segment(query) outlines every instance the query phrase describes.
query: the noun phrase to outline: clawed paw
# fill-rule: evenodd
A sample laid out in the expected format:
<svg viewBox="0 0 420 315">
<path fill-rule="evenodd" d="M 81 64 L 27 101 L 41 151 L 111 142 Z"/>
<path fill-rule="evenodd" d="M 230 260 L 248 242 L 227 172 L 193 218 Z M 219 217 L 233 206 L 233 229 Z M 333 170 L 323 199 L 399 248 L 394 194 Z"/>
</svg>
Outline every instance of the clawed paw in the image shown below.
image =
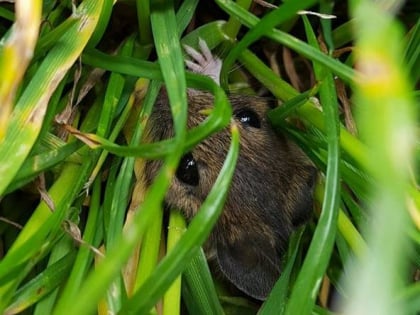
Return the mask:
<svg viewBox="0 0 420 315">
<path fill-rule="evenodd" d="M 188 69 L 196 73 L 205 75 L 211 78 L 220 86 L 220 74 L 222 65 L 222 61 L 218 58 L 213 55 L 210 50 L 206 43 L 203 39 L 199 38 L 199 44 L 200 52 L 191 47 L 184 44 L 184 48 L 186 52 L 191 58 L 193 60 L 185 60 L 186 65 Z"/>
</svg>

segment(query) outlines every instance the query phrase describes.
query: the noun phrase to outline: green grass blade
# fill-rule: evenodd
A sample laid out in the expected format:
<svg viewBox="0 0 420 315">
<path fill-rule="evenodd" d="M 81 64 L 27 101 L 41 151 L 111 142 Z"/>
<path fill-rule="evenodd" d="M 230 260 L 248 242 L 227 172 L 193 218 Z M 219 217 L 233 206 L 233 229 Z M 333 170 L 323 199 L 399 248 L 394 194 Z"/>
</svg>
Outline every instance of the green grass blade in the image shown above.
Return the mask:
<svg viewBox="0 0 420 315">
<path fill-rule="evenodd" d="M 151 45 L 152 43 L 152 36 L 150 22 L 150 1 L 138 0 L 136 2 L 136 3 L 139 30 L 139 41 L 141 45 Z"/>
<path fill-rule="evenodd" d="M 195 11 L 198 4 L 199 0 L 187 0 L 182 2 L 180 7 L 176 15 L 177 23 L 177 30 L 180 35 L 184 32 L 188 25 L 190 23 Z"/>
<path fill-rule="evenodd" d="M 186 229 L 186 224 L 185 219 L 180 212 L 176 209 L 172 209 L 170 215 L 168 228 L 167 247 L 167 251 L 168 255 L 174 249 L 176 245 L 179 241 L 184 233 Z M 181 275 L 179 275 L 177 279 L 175 279 L 171 285 L 167 290 L 164 295 L 163 300 L 163 315 L 179 315 L 181 312 Z"/>
<path fill-rule="evenodd" d="M 87 44 L 87 47 L 95 47 L 101 39 L 106 29 L 109 24 L 109 22 L 111 15 L 113 6 L 115 2 L 112 0 L 103 0 L 101 7 L 100 14 L 96 23 L 96 27 L 91 35 Z"/>
<path fill-rule="evenodd" d="M 183 273 L 183 285 L 182 289 L 184 301 L 190 314 L 205 315 L 213 315 L 211 314 L 219 315 L 224 313 L 216 292 L 212 277 L 208 266 L 204 252 L 200 250 L 190 263 Z"/>
<path fill-rule="evenodd" d="M 54 46 L 66 32 L 70 30 L 71 28 L 78 20 L 73 14 L 67 19 L 59 25 L 50 31 L 40 38 L 35 49 L 34 55 L 34 59 L 36 60 L 44 56 L 46 52 Z"/>
<path fill-rule="evenodd" d="M 5 310 L 5 314 L 17 314 L 36 302 L 56 288 L 61 284 L 63 280 L 70 270 L 74 260 L 74 252 L 64 257 L 46 269 L 36 277 L 29 282 L 15 293 L 15 301 Z"/>
<path fill-rule="evenodd" d="M 14 12 L 13 12 L 8 9 L 1 7 L 0 10 L 0 15 L 1 17 L 10 21 L 14 21 L 15 20 L 15 16 Z"/>
<path fill-rule="evenodd" d="M 224 27 L 226 23 L 223 21 L 213 21 L 215 22 L 208 23 L 204 25 L 197 28 L 193 31 L 184 36 L 181 41 L 183 45 L 187 45 L 196 49 L 199 49 L 198 44 L 198 38 L 204 39 L 210 50 L 213 49 L 225 40 L 226 40 L 226 36 L 224 32 Z M 188 82 L 188 73 L 187 75 L 187 84 Z"/>
<path fill-rule="evenodd" d="M 176 26 L 177 24 L 174 10 L 171 6 L 171 1 L 156 0 L 152 4 L 151 20 L 152 26 L 155 36 L 155 44 L 159 59 L 159 63 L 165 82 L 174 122 L 174 127 L 176 146 L 181 145 L 185 141 L 186 131 L 187 113 L 186 109 L 187 107 L 186 82 L 183 56 L 179 40 L 179 36 Z M 173 161 L 180 158 L 181 151 L 175 149 Z"/>
<path fill-rule="evenodd" d="M 43 172 L 58 164 L 67 158 L 72 154 L 76 152 L 83 145 L 79 142 L 71 142 L 73 143 L 66 144 L 59 148 L 44 152 L 40 154 L 27 158 L 21 167 L 19 171 L 11 184 L 7 187 L 6 193 L 13 191 L 18 188 L 22 186 L 32 180 L 38 175 Z"/>
<path fill-rule="evenodd" d="M 225 26 L 224 27 L 224 31 L 227 36 L 230 40 L 235 40 L 242 26 L 242 25 L 241 21 L 237 19 L 237 18 L 233 16 L 229 16 L 229 18 Z M 237 3 L 236 4 L 245 10 L 249 10 L 253 2 L 252 0 L 239 0 L 235 2 Z"/>
</svg>

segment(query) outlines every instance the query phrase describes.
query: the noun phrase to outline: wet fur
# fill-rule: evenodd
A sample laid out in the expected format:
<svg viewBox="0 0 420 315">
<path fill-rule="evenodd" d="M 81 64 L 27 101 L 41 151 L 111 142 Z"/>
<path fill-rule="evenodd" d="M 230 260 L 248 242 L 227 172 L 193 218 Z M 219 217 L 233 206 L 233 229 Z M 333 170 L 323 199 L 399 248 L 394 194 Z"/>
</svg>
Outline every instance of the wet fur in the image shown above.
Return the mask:
<svg viewBox="0 0 420 315">
<path fill-rule="evenodd" d="M 260 118 L 261 128 L 255 128 L 238 123 L 240 134 L 240 153 L 229 193 L 222 214 L 205 246 L 206 255 L 211 262 L 219 267 L 223 275 L 239 289 L 254 298 L 262 300 L 266 298 L 280 274 L 280 259 L 286 248 L 291 232 L 310 217 L 312 206 L 312 192 L 315 176 L 315 169 L 295 144 L 273 131 L 265 117 L 270 104 L 263 98 L 247 96 L 230 96 L 234 114 L 238 109 L 249 108 L 255 111 Z M 207 196 L 221 169 L 230 144 L 230 134 L 227 128 L 200 143 L 192 152 L 198 166 L 200 180 L 198 187 L 188 186 L 174 177 L 165 199 L 168 205 L 182 210 L 185 216 L 190 219 L 194 216 Z M 166 96 L 163 92 L 155 107 L 148 124 L 148 137 L 154 140 L 166 139 L 173 135 L 171 114 Z M 199 114 L 200 110 L 211 108 L 214 98 L 208 93 L 196 91 L 189 91 L 188 128 L 194 127 L 204 120 L 206 116 Z M 150 184 L 161 165 L 161 161 L 149 161 L 146 166 L 146 178 Z"/>
</svg>

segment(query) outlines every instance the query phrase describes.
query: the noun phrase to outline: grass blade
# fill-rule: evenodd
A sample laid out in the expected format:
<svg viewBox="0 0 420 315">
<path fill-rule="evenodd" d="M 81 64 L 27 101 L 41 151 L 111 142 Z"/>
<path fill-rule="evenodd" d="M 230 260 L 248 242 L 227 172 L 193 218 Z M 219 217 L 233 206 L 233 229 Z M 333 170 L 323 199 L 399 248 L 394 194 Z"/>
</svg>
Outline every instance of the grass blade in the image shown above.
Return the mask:
<svg viewBox="0 0 420 315">
<path fill-rule="evenodd" d="M 15 99 L 15 94 L 33 55 L 35 46 L 38 36 L 39 27 L 41 22 L 41 17 L 42 1 L 38 0 L 34 0 L 27 3 L 22 1 L 17 1 L 15 5 L 15 22 L 11 33 L 8 37 L 5 44 L 1 47 L 0 54 L 0 67 L 3 77 L 0 83 L 0 102 L 1 106 L 0 117 L 0 144 L 5 136 L 7 126 L 9 123 L 9 117 L 12 110 Z"/>
</svg>

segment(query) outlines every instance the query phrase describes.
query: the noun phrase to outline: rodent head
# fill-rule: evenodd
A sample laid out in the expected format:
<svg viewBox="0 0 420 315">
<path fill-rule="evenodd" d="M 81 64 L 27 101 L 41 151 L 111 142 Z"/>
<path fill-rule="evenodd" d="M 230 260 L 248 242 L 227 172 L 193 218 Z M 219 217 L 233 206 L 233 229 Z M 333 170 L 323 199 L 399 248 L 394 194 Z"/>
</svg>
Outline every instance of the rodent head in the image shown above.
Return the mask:
<svg viewBox="0 0 420 315">
<path fill-rule="evenodd" d="M 280 258 L 287 246 L 288 239 L 293 229 L 310 218 L 312 207 L 312 192 L 316 174 L 315 169 L 295 144 L 273 131 L 265 117 L 270 105 L 264 98 L 248 96 L 230 96 L 230 100 L 240 133 L 240 152 L 232 182 L 223 211 L 205 247 L 207 257 L 216 263 L 226 278 L 242 291 L 257 299 L 265 299 L 271 290 L 280 273 Z M 197 145 L 192 151 L 184 155 L 164 201 L 170 206 L 182 210 L 187 218 L 191 219 L 198 210 L 210 191 L 222 167 L 230 144 L 230 134 L 227 127 Z M 154 140 L 166 139 L 173 135 L 173 125 L 168 101 L 163 92 L 156 104 L 148 124 L 148 136 Z M 213 101 L 212 95 L 204 92 L 195 91 L 189 93 L 188 128 L 196 126 L 206 118 L 200 111 L 211 108 Z M 146 177 L 149 182 L 153 179 L 161 165 L 161 161 L 149 161 L 146 166 Z"/>
</svg>

